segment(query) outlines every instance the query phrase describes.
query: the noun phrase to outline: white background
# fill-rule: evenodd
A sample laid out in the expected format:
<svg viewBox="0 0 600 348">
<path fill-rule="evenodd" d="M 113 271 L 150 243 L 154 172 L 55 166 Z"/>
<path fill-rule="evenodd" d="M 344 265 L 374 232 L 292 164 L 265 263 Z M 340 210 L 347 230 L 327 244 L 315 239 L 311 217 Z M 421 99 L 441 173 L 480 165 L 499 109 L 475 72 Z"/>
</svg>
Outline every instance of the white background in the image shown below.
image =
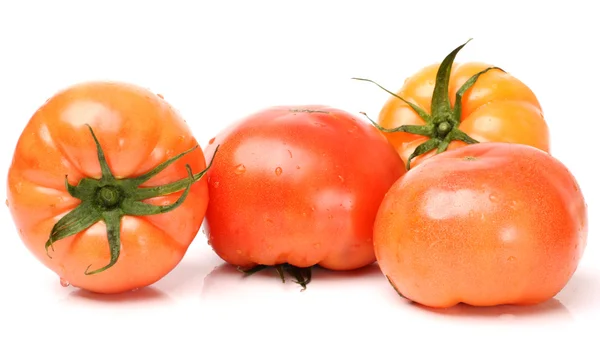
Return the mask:
<svg viewBox="0 0 600 348">
<path fill-rule="evenodd" d="M 590 219 L 589 244 L 577 273 L 556 299 L 537 307 L 454 308 L 443 312 L 428 311 L 400 300 L 374 266 L 352 276 L 317 273 L 307 291 L 300 293 L 295 283 L 280 284 L 275 276 L 266 274 L 245 279 L 221 265 L 200 233 L 180 265 L 156 285 L 130 295 L 101 297 L 61 287 L 58 278 L 35 260 L 21 244 L 7 209 L 0 210 L 0 320 L 0 347 L 24 347 L 27 343 L 48 347 L 141 347 L 151 344 L 178 347 L 226 347 L 347 346 L 423 347 L 429 344 L 487 347 L 553 346 L 600 347 L 597 331 L 600 314 L 600 239 L 597 235 L 598 198 L 597 143 L 600 113 L 598 99 L 600 26 L 593 1 L 362 1 L 104 1 L 100 2 L 0 0 L 0 51 L 1 179 L 4 183 L 15 143 L 32 112 L 57 90 L 77 82 L 93 79 L 114 79 L 136 83 L 160 93 L 181 112 L 202 145 L 233 120 L 265 106 L 293 103 L 325 103 L 356 113 L 364 111 L 375 117 L 387 95 L 373 85 L 349 79 L 355 76 L 372 78 L 395 91 L 408 76 L 423 66 L 438 61 L 468 38 L 474 38 L 459 54 L 457 61 L 479 60 L 502 67 L 529 85 L 541 101 L 552 136 L 553 154 L 567 165 L 578 179 L 588 202 Z"/>
</svg>

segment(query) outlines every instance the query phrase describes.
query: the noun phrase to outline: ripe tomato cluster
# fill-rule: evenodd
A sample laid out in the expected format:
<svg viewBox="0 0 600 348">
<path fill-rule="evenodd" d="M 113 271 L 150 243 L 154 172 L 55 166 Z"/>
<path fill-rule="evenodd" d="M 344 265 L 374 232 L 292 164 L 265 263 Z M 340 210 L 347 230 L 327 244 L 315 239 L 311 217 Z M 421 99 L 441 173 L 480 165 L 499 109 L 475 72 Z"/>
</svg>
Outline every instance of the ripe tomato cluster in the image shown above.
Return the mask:
<svg viewBox="0 0 600 348">
<path fill-rule="evenodd" d="M 291 105 L 264 108 L 224 128 L 202 149 L 179 113 L 160 96 L 128 83 L 95 81 L 74 85 L 58 92 L 35 112 L 19 138 L 8 174 L 7 202 L 22 241 L 38 260 L 58 275 L 64 283 L 98 293 L 117 293 L 152 285 L 178 265 L 205 221 L 207 240 L 218 257 L 248 274 L 272 267 L 283 277 L 288 272 L 304 289 L 311 280 L 311 267 L 318 266 L 335 271 L 353 270 L 378 262 L 382 275 L 401 296 L 430 307 L 448 307 L 462 302 L 474 305 L 533 304 L 549 300 L 565 286 L 576 269 L 587 243 L 587 205 L 575 178 L 563 164 L 550 155 L 549 130 L 535 94 L 521 81 L 499 68 L 480 63 L 454 64 L 460 45 L 439 64 L 427 66 L 408 79 L 396 94 L 378 85 L 390 95 L 376 121 L 325 105 Z"/>
</svg>

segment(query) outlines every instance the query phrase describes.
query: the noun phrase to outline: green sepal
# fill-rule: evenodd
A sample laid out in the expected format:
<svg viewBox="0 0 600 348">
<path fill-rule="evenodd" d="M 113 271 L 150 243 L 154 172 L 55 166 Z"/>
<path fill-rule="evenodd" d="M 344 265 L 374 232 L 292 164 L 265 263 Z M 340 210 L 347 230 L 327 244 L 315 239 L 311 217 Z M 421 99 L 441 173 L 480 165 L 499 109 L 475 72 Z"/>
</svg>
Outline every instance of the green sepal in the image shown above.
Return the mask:
<svg viewBox="0 0 600 348">
<path fill-rule="evenodd" d="M 188 184 L 180 197 L 172 204 L 162 206 L 158 206 L 131 199 L 125 199 L 121 205 L 121 209 L 125 215 L 138 216 L 144 216 L 160 214 L 169 212 L 180 206 L 185 200 L 190 192 L 191 186 L 194 182 L 194 177 L 190 166 L 186 165 L 189 177 Z"/>
<path fill-rule="evenodd" d="M 373 83 L 388 93 L 400 99 L 415 111 L 419 117 L 425 121 L 426 125 L 403 125 L 393 128 L 383 128 L 363 113 L 368 119 L 379 131 L 387 133 L 401 132 L 425 136 L 431 138 L 418 146 L 408 158 L 406 168 L 410 170 L 410 162 L 416 157 L 437 149 L 437 154 L 446 151 L 452 141 L 460 141 L 474 145 L 477 141 L 459 129 L 462 109 L 462 100 L 464 93 L 474 85 L 480 76 L 491 70 L 498 70 L 504 72 L 501 68 L 493 66 L 482 70 L 469 78 L 456 93 L 454 107 L 451 106 L 449 95 L 449 83 L 454 60 L 459 52 L 470 40 L 456 48 L 444 58 L 437 71 L 435 84 L 431 100 L 431 114 L 427 114 L 421 107 L 410 102 L 373 81 L 365 78 L 354 78 L 352 79 Z"/>
<path fill-rule="evenodd" d="M 312 267 L 299 267 L 286 263 L 278 264 L 273 266 L 269 266 L 260 264 L 248 269 L 244 269 L 240 267 L 237 267 L 238 271 L 244 273 L 244 275 L 249 276 L 268 268 L 274 268 L 283 284 L 286 280 L 285 275 L 286 272 L 291 275 L 295 278 L 294 282 L 298 284 L 302 287 L 302 291 L 306 290 L 307 286 L 312 280 Z"/>
<path fill-rule="evenodd" d="M 458 53 L 471 39 L 468 40 L 468 41 L 456 48 L 447 56 L 443 60 L 438 69 L 436 76 L 436 80 L 431 100 L 431 104 L 432 118 L 434 123 L 439 123 L 448 120 L 447 116 L 451 113 L 451 105 L 449 97 L 449 84 L 451 72 L 455 57 Z"/>
<path fill-rule="evenodd" d="M 65 183 L 66 191 L 73 197 L 78 199 L 82 202 L 54 225 L 45 246 L 49 258 L 48 248 L 53 249 L 53 244 L 60 240 L 76 234 L 87 229 L 99 221 L 103 221 L 106 225 L 107 236 L 110 252 L 110 262 L 106 265 L 93 271 L 89 271 L 90 266 L 86 269 L 85 274 L 90 275 L 102 272 L 115 265 L 120 255 L 120 236 L 121 220 L 124 215 L 142 216 L 166 213 L 179 207 L 185 201 L 193 184 L 201 179 L 211 167 L 216 156 L 219 146 L 217 146 L 209 165 L 199 173 L 193 174 L 191 167 L 186 163 L 187 178 L 163 185 L 152 187 L 139 187 L 185 155 L 198 148 L 198 145 L 164 161 L 146 173 L 134 178 L 117 179 L 112 173 L 101 145 L 92 128 L 87 124 L 96 146 L 98 159 L 101 170 L 101 175 L 100 179 L 90 178 L 82 178 L 77 185 L 71 185 L 65 175 Z M 157 206 L 141 202 L 142 200 L 174 193 L 184 190 L 176 202 L 165 206 Z"/>
<path fill-rule="evenodd" d="M 406 167 L 407 171 L 408 170 L 410 169 L 411 161 L 416 157 L 427 153 L 435 149 L 443 143 L 443 141 L 437 138 L 431 138 L 416 147 L 415 151 L 411 154 L 407 160 Z"/>
<path fill-rule="evenodd" d="M 47 254 L 51 258 L 48 252 L 49 247 L 54 250 L 53 245 L 55 242 L 74 235 L 90 227 L 102 219 L 101 213 L 88 202 L 83 202 L 60 219 L 52 228 L 49 238 L 45 244 L 45 249 Z"/>
<path fill-rule="evenodd" d="M 455 98 L 455 103 L 453 111 L 453 119 L 458 123 L 460 122 L 462 110 L 462 98 L 465 92 L 472 87 L 481 75 L 491 70 L 499 70 L 503 72 L 505 71 L 498 67 L 489 67 L 472 76 L 462 85 L 456 93 Z"/>
<path fill-rule="evenodd" d="M 376 82 L 372 80 L 363 78 L 353 78 L 351 79 L 362 81 L 369 82 L 374 84 L 391 95 L 399 99 L 405 103 L 415 111 L 419 116 L 422 119 L 426 122 L 430 121 L 431 117 L 426 111 L 419 106 L 405 99 L 382 86 Z"/>
<path fill-rule="evenodd" d="M 116 264 L 120 255 L 121 247 L 121 242 L 120 233 L 122 213 L 120 210 L 113 210 L 102 213 L 102 218 L 106 225 L 107 237 L 110 253 L 110 260 L 108 264 L 100 268 L 93 271 L 89 271 L 92 265 L 88 266 L 85 271 L 85 275 L 93 275 L 104 271 Z"/>
</svg>

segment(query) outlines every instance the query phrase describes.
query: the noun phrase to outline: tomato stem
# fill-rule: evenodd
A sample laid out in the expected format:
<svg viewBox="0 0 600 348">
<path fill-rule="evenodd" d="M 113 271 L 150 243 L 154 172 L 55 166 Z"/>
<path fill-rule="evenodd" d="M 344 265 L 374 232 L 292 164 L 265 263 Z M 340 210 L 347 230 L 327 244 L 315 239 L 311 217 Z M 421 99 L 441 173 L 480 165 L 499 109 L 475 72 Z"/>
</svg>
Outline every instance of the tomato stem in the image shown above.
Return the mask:
<svg viewBox="0 0 600 348">
<path fill-rule="evenodd" d="M 81 179 L 77 185 L 71 185 L 65 175 L 65 185 L 69 194 L 82 202 L 77 207 L 64 216 L 53 226 L 45 246 L 46 252 L 50 258 L 49 249 L 54 250 L 53 244 L 60 240 L 77 234 L 90 227 L 100 221 L 105 222 L 110 253 L 110 259 L 108 264 L 93 271 L 89 271 L 92 265 L 89 265 L 85 271 L 86 275 L 96 274 L 111 268 L 118 261 L 121 246 L 120 237 L 121 220 L 124 215 L 142 216 L 160 214 L 174 210 L 184 202 L 190 191 L 192 184 L 200 180 L 211 167 L 218 150 L 218 146 L 208 166 L 201 173 L 193 174 L 191 167 L 186 164 L 187 178 L 163 185 L 154 187 L 139 187 L 177 160 L 198 147 L 196 146 L 163 162 L 148 172 L 137 177 L 120 179 L 115 178 L 108 164 L 103 149 L 92 128 L 88 125 L 89 130 L 96 145 L 98 159 L 101 170 L 101 175 L 100 179 L 88 178 Z M 157 206 L 142 202 L 142 200 L 174 193 L 185 190 L 174 203 L 162 206 Z"/>
<path fill-rule="evenodd" d="M 285 274 L 286 272 L 291 275 L 295 278 L 295 282 L 302 287 L 302 291 L 306 290 L 307 286 L 311 281 L 312 277 L 312 267 L 298 267 L 287 263 L 271 266 L 261 265 L 257 265 L 248 269 L 244 269 L 240 267 L 237 267 L 238 271 L 244 273 L 244 275 L 249 276 L 268 268 L 272 268 L 276 271 L 280 278 L 283 284 L 285 282 Z"/>
<path fill-rule="evenodd" d="M 477 73 L 469 78 L 456 93 L 454 107 L 452 107 L 449 96 L 449 85 L 452 68 L 456 55 L 470 40 L 456 48 L 444 58 L 437 71 L 435 84 L 431 99 L 431 114 L 427 113 L 424 109 L 371 80 L 363 78 L 352 78 L 356 80 L 369 82 L 374 84 L 394 97 L 405 103 L 424 121 L 425 125 L 404 125 L 394 128 L 384 128 L 363 113 L 367 118 L 379 131 L 387 133 L 402 132 L 429 137 L 430 139 L 419 145 L 409 157 L 405 168 L 410 169 L 411 161 L 416 157 L 437 149 L 437 153 L 445 152 L 452 141 L 462 141 L 468 144 L 479 143 L 459 128 L 462 110 L 462 98 L 465 92 L 471 88 L 481 75 L 493 69 L 505 72 L 496 66 L 489 67 Z"/>
</svg>

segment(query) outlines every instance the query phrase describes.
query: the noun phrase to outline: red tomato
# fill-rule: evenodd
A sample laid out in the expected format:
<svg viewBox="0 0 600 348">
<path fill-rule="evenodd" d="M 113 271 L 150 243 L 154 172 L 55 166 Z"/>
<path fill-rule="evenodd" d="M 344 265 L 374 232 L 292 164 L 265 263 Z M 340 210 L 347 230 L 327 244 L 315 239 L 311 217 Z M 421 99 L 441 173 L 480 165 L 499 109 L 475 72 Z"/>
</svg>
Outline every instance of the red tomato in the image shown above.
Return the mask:
<svg viewBox="0 0 600 348">
<path fill-rule="evenodd" d="M 506 304 L 536 304 L 550 299 L 564 287 L 576 269 L 586 246 L 588 229 L 587 206 L 577 181 L 565 166 L 547 153 L 529 145 L 489 142 L 466 146 L 431 157 L 412 169 L 392 186 L 381 204 L 374 227 L 374 244 L 379 266 L 399 293 L 413 301 L 430 307 L 449 307 L 461 302 L 472 305 L 483 306 Z"/>
<path fill-rule="evenodd" d="M 200 228 L 208 202 L 207 182 L 203 174 L 206 167 L 204 156 L 190 130 L 176 110 L 159 96 L 137 86 L 122 83 L 90 82 L 72 86 L 56 94 L 36 111 L 20 136 L 8 174 L 8 204 L 21 238 L 29 250 L 45 265 L 61 277 L 61 283 L 101 293 L 117 293 L 149 285 L 160 279 L 178 264 Z M 197 172 L 192 178 L 191 170 Z"/>
<path fill-rule="evenodd" d="M 288 268 L 304 286 L 310 278 L 310 267 L 316 265 L 333 270 L 352 270 L 373 263 L 375 259 L 372 242 L 372 229 L 377 209 L 386 191 L 405 171 L 403 162 L 384 136 L 371 125 L 348 113 L 334 108 L 308 105 L 272 107 L 253 114 L 222 131 L 205 150 L 206 155 L 212 155 L 216 144 L 220 144 L 219 153 L 208 173 L 210 201 L 206 217 L 206 230 L 209 242 L 217 254 L 228 263 L 245 268 L 272 266 Z"/>
</svg>

